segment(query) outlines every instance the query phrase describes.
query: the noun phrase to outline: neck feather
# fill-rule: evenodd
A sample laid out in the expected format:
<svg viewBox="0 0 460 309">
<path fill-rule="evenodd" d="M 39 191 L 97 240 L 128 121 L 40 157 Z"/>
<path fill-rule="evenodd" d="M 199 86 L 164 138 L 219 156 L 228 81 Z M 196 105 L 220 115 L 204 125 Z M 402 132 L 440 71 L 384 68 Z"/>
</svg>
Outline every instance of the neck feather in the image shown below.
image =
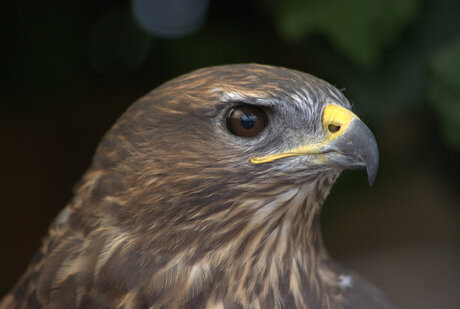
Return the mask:
<svg viewBox="0 0 460 309">
<path fill-rule="evenodd" d="M 132 268 L 144 266 L 142 275 L 132 279 L 144 290 L 158 293 L 157 301 L 169 305 L 173 301 L 181 304 L 202 294 L 210 295 L 210 302 L 229 299 L 246 307 L 282 308 L 281 303 L 289 299 L 293 307 L 304 308 L 316 303 L 327 309 L 340 302 L 340 295 L 334 292 L 337 288 L 337 275 L 327 266 L 329 259 L 322 243 L 319 220 L 322 205 L 338 174 L 325 174 L 312 180 L 298 184 L 263 184 L 264 188 L 236 190 L 243 193 L 234 198 L 232 204 L 197 217 L 196 213 L 180 218 L 180 230 L 173 219 L 175 230 L 160 225 L 161 221 L 138 234 L 129 233 L 120 228 L 107 229 L 101 227 L 105 241 L 103 252 L 115 253 L 120 248 L 126 255 L 102 254 L 100 270 L 104 263 L 112 264 L 119 260 L 126 264 L 125 256 L 129 253 L 135 256 Z M 164 291 L 177 291 L 173 295 Z M 156 235 L 147 239 L 145 235 Z M 113 234 L 105 235 L 109 230 Z"/>
<path fill-rule="evenodd" d="M 246 197 L 238 207 L 245 211 L 245 223 L 237 233 L 232 232 L 231 240 L 221 247 L 217 253 L 212 253 L 204 259 L 206 265 L 219 265 L 218 268 L 224 270 L 224 276 L 229 284 L 227 293 L 232 294 L 243 303 L 251 303 L 255 295 L 257 300 L 271 298 L 276 304 L 286 297 L 282 295 L 291 295 L 293 301 L 297 307 L 305 306 L 307 299 L 316 299 L 324 288 L 323 281 L 334 281 L 334 276 L 327 268 L 322 266 L 328 259 L 327 253 L 322 243 L 319 220 L 321 207 L 337 175 L 326 175 L 313 181 L 296 186 L 279 186 L 268 190 L 269 194 L 259 197 Z M 228 220 L 235 221 L 235 217 L 221 218 L 224 223 Z M 323 302 L 326 307 L 328 301 L 327 297 L 317 302 Z M 310 295 L 305 295 L 305 290 L 309 291 Z"/>
</svg>

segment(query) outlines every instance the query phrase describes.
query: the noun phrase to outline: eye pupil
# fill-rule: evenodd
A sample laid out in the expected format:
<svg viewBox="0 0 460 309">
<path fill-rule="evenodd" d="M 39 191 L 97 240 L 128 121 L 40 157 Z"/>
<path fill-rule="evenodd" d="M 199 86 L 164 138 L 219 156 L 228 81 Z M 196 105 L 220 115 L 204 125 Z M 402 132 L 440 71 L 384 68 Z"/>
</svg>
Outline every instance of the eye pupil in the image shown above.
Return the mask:
<svg viewBox="0 0 460 309">
<path fill-rule="evenodd" d="M 253 128 L 256 122 L 257 118 L 255 115 L 251 114 L 244 114 L 241 118 L 241 124 L 245 129 L 249 129 Z"/>
<path fill-rule="evenodd" d="M 255 106 L 247 105 L 240 105 L 230 109 L 226 116 L 226 124 L 229 132 L 235 135 L 242 137 L 253 137 L 259 134 L 266 126 L 267 122 L 267 118 L 265 112 L 260 108 Z"/>
</svg>

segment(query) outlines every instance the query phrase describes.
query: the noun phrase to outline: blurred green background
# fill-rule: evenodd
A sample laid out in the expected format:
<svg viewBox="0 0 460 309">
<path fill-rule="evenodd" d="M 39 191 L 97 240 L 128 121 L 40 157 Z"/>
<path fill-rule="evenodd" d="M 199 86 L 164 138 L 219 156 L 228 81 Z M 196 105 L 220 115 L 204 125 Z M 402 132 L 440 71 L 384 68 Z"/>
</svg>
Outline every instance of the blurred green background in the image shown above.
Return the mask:
<svg viewBox="0 0 460 309">
<path fill-rule="evenodd" d="M 460 0 L 360 0 L 210 1 L 206 0 L 46 1 L 9 1 L 3 4 L 1 24 L 2 42 L 1 56 L 0 171 L 0 261 L 3 269 L 0 281 L 0 295 L 5 294 L 24 270 L 52 219 L 71 197 L 72 187 L 88 166 L 96 146 L 104 133 L 133 101 L 168 79 L 201 67 L 230 63 L 254 62 L 284 66 L 310 73 L 328 81 L 342 90 L 352 103 L 356 112 L 372 129 L 378 141 L 381 154 L 380 170 L 374 187 L 368 188 L 364 173 L 346 171 L 338 181 L 326 203 L 322 218 L 325 243 L 333 257 L 362 274 L 381 288 L 398 308 L 460 308 L 460 180 Z"/>
</svg>

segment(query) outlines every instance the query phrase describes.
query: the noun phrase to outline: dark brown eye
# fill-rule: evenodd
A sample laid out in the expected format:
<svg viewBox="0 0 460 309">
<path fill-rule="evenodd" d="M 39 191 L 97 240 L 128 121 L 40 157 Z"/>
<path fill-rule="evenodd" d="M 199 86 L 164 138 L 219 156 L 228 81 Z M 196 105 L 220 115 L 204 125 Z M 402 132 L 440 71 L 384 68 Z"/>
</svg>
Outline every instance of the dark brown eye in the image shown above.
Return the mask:
<svg viewBox="0 0 460 309">
<path fill-rule="evenodd" d="M 228 129 L 232 134 L 243 137 L 251 137 L 255 136 L 261 132 L 266 126 L 267 122 L 267 118 L 265 112 L 261 109 L 257 107 L 249 105 L 241 105 L 230 109 L 226 116 L 226 124 Z"/>
</svg>

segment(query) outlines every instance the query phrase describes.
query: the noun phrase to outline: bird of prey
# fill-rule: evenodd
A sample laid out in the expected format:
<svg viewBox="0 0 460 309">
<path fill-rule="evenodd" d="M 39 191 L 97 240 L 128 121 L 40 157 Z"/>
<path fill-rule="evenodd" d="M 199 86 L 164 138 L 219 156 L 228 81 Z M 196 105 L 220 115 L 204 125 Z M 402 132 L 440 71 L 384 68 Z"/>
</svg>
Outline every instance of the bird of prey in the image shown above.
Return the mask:
<svg viewBox="0 0 460 309">
<path fill-rule="evenodd" d="M 371 185 L 377 173 L 378 151 L 374 136 L 368 128 L 350 109 L 350 104 L 339 90 L 314 76 L 285 68 L 254 64 L 241 64 L 204 68 L 166 82 L 133 104 L 107 133 L 98 146 L 90 167 L 76 187 L 73 198 L 52 224 L 41 248 L 13 290 L 3 298 L 0 308 L 225 308 L 386 309 L 392 306 L 374 286 L 332 260 L 323 246 L 319 223 L 322 205 L 333 184 L 343 169 L 366 169 Z"/>
</svg>

